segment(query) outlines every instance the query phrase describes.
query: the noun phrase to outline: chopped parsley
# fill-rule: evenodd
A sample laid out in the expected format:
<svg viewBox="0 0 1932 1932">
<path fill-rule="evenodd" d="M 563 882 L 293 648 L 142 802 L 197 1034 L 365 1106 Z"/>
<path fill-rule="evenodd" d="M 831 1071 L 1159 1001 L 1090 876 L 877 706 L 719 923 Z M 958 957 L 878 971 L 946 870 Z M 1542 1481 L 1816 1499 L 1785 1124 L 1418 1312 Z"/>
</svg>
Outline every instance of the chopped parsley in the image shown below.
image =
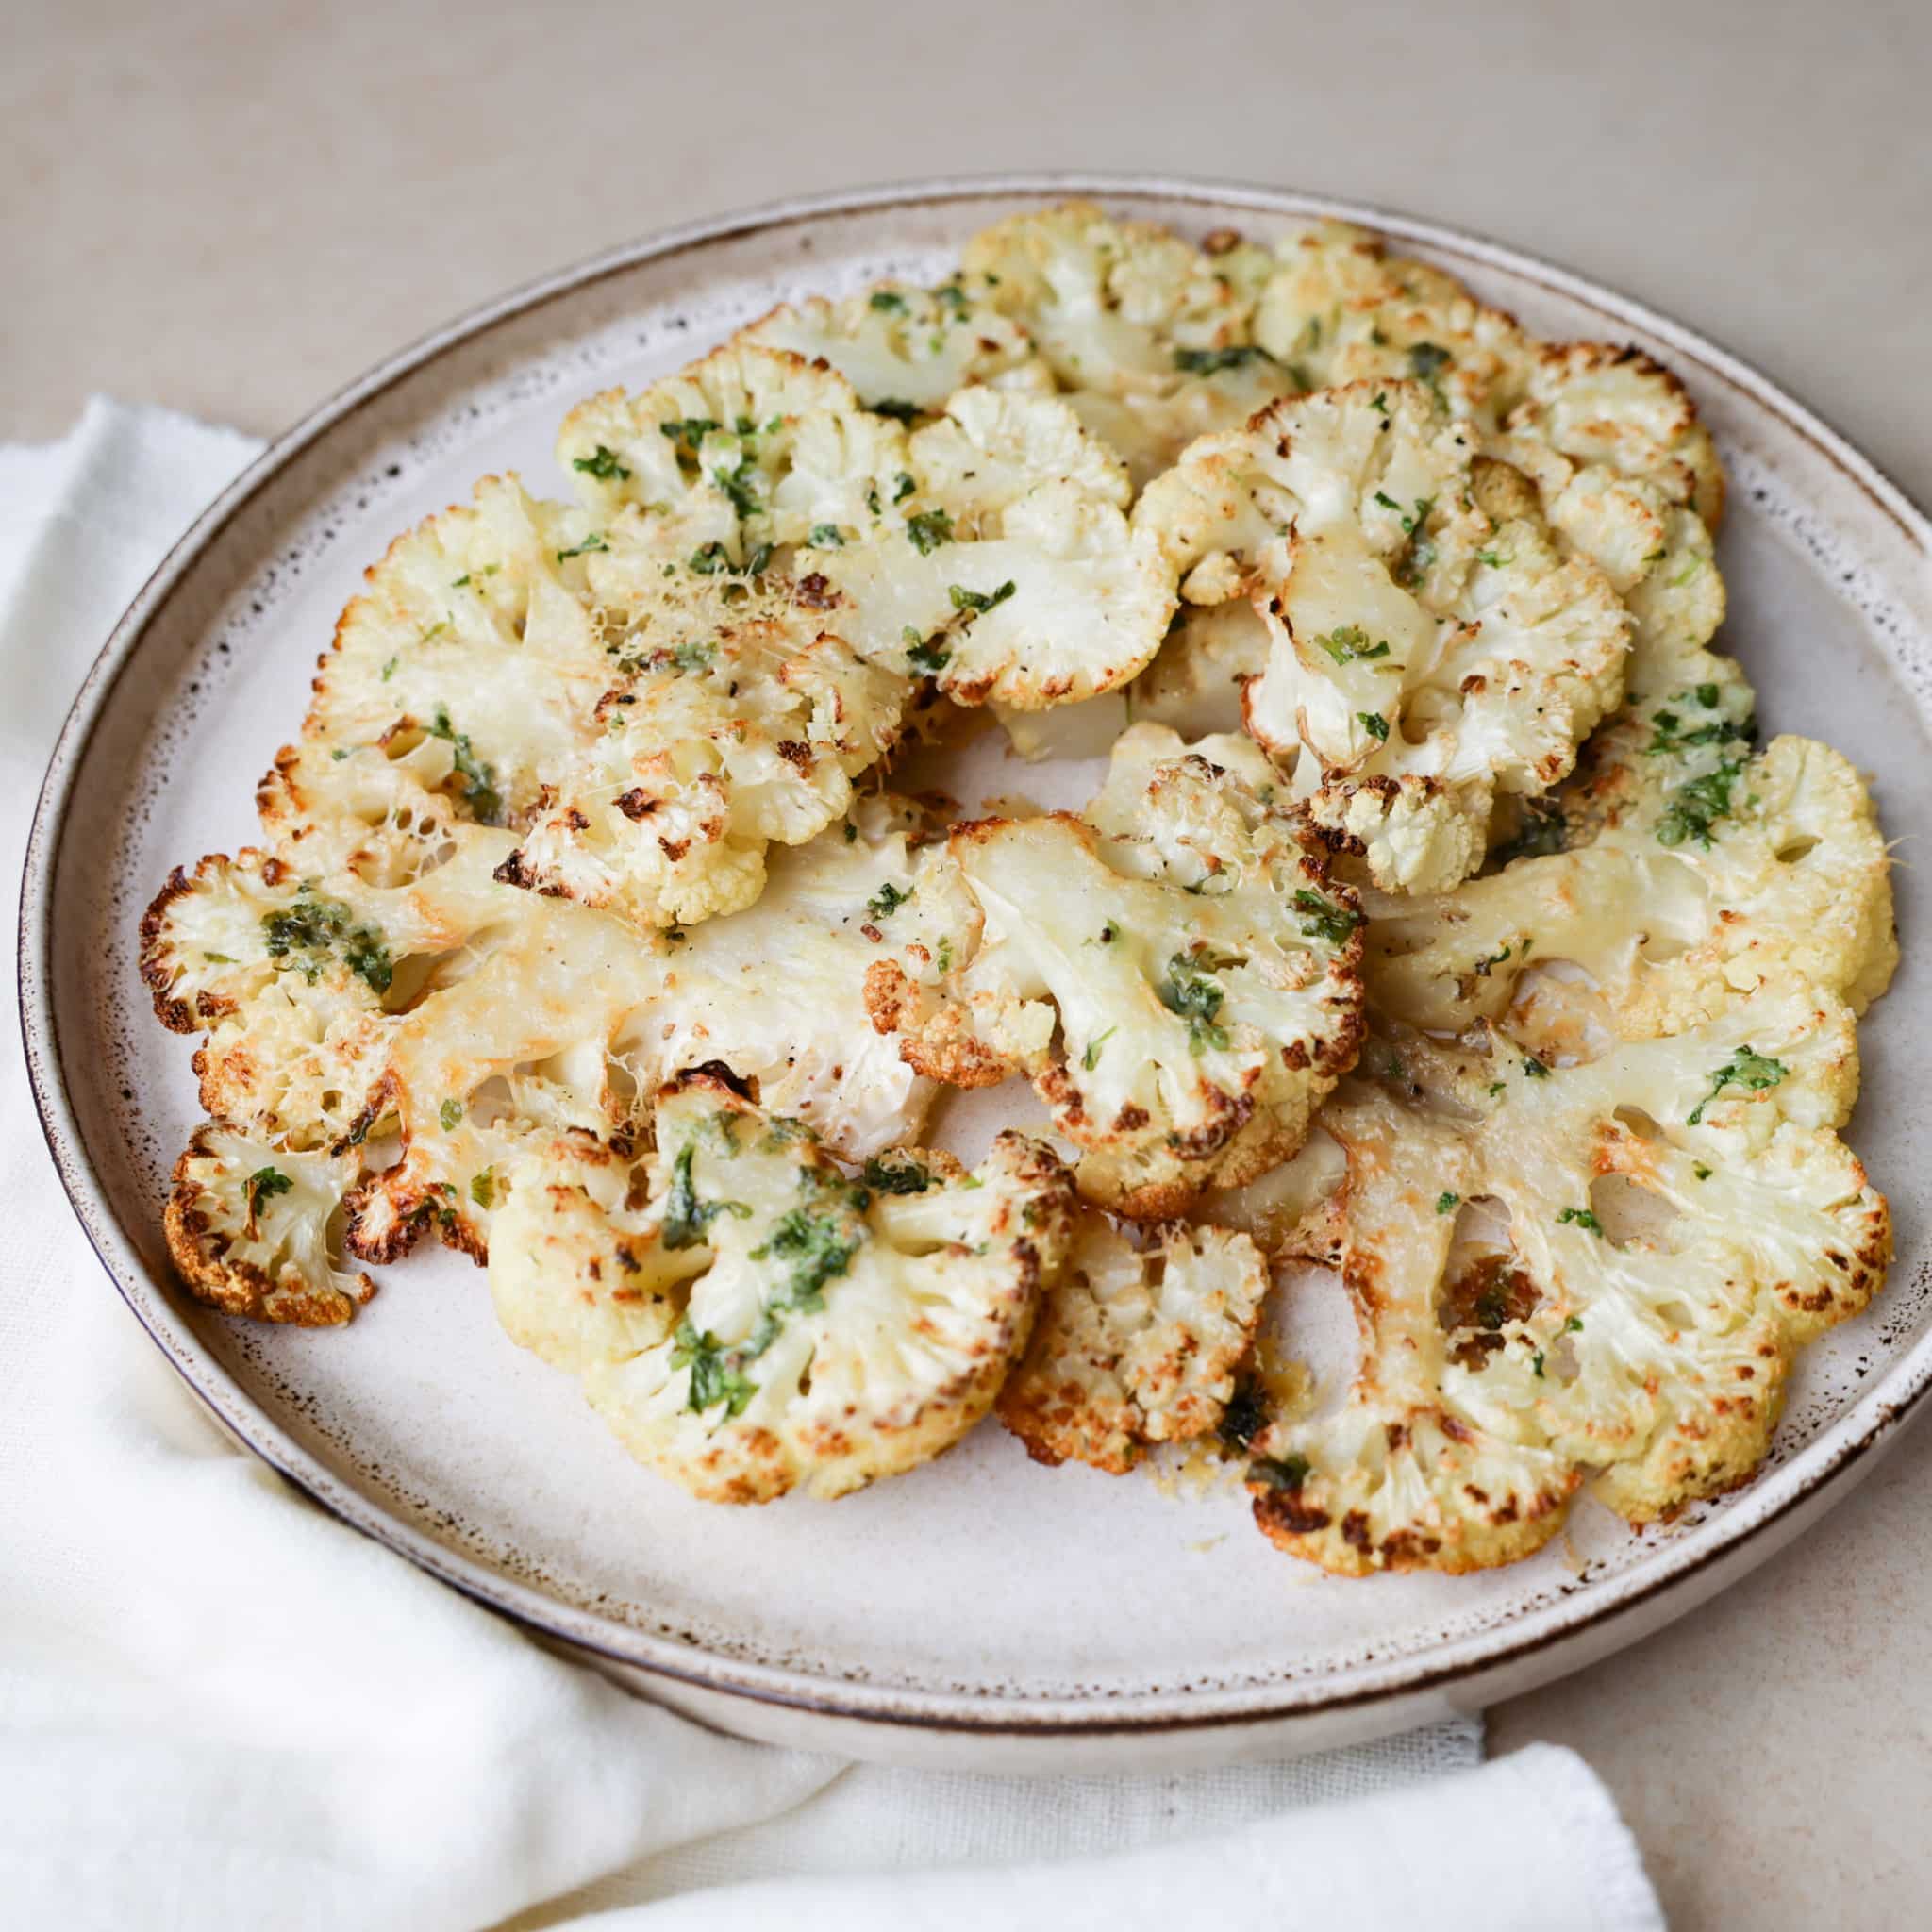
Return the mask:
<svg viewBox="0 0 1932 1932">
<path fill-rule="evenodd" d="M 952 652 L 944 644 L 940 634 L 928 639 L 921 638 L 916 630 L 908 625 L 903 635 L 910 639 L 907 652 L 908 660 L 916 669 L 930 675 L 936 675 L 949 663 Z"/>
<path fill-rule="evenodd" d="M 1187 1022 L 1190 1050 L 1198 1056 L 1209 1048 L 1225 1051 L 1231 1042 L 1228 1033 L 1216 1020 L 1224 999 L 1224 990 L 1211 978 L 1203 974 L 1189 954 L 1177 952 L 1170 957 L 1166 978 L 1154 989 L 1162 1005 Z"/>
<path fill-rule="evenodd" d="M 1531 1078 L 1549 1078 L 1551 1074 L 1551 1069 L 1538 1058 L 1531 1056 L 1524 1058 L 1523 1070 L 1525 1075 Z"/>
<path fill-rule="evenodd" d="M 1581 1319 L 1573 1315 L 1566 1320 L 1563 1332 L 1583 1332 L 1584 1324 Z"/>
<path fill-rule="evenodd" d="M 889 917 L 899 908 L 914 896 L 914 888 L 903 889 L 887 880 L 867 903 L 867 911 L 874 921 Z"/>
<path fill-rule="evenodd" d="M 1460 1204 L 1460 1196 L 1457 1192 L 1446 1191 L 1439 1195 L 1436 1204 L 1436 1212 L 1438 1216 L 1445 1215 L 1455 1210 Z"/>
<path fill-rule="evenodd" d="M 1380 742 L 1387 742 L 1390 727 L 1387 719 L 1381 714 L 1374 712 L 1357 712 L 1356 718 L 1369 735 Z"/>
<path fill-rule="evenodd" d="M 1247 1473 L 1248 1479 L 1274 1489 L 1291 1491 L 1299 1491 L 1311 1472 L 1311 1466 L 1307 1459 L 1297 1454 L 1282 1458 L 1259 1458 L 1250 1463 Z"/>
<path fill-rule="evenodd" d="M 386 682 L 390 680 L 397 667 L 399 659 L 396 656 L 392 656 L 381 666 L 380 681 Z"/>
<path fill-rule="evenodd" d="M 575 546 L 556 551 L 556 559 L 559 563 L 584 555 L 607 550 L 608 546 L 606 538 L 600 534 L 593 533 Z"/>
<path fill-rule="evenodd" d="M 1301 931 L 1304 938 L 1318 938 L 1333 945 L 1341 946 L 1364 919 L 1359 912 L 1336 906 L 1320 893 L 1306 888 L 1296 890 L 1291 903 L 1296 912 L 1302 915 Z"/>
<path fill-rule="evenodd" d="M 453 1097 L 446 1099 L 441 1103 L 439 1113 L 441 1126 L 444 1132 L 454 1131 L 462 1121 L 465 1109 L 462 1102 Z"/>
<path fill-rule="evenodd" d="M 713 540 L 693 552 L 689 559 L 688 567 L 695 574 L 707 575 L 731 571 L 734 565 L 723 541 Z"/>
<path fill-rule="evenodd" d="M 1174 365 L 1182 374 L 1208 375 L 1245 366 L 1256 361 L 1276 363 L 1276 358 L 1256 343 L 1217 348 L 1202 349 L 1177 349 L 1174 353 Z"/>
<path fill-rule="evenodd" d="M 1781 1084 L 1790 1071 L 1785 1064 L 1774 1058 L 1759 1055 L 1747 1043 L 1740 1048 L 1714 1073 L 1711 1090 L 1687 1118 L 1687 1124 L 1699 1124 L 1707 1106 L 1719 1097 L 1724 1088 L 1735 1085 L 1750 1091 L 1762 1091 Z"/>
<path fill-rule="evenodd" d="M 428 730 L 431 736 L 452 744 L 454 771 L 463 782 L 463 796 L 477 823 L 494 825 L 501 822 L 504 801 L 497 788 L 492 766 L 475 757 L 468 735 L 454 730 L 446 708 L 439 705 Z"/>
<path fill-rule="evenodd" d="M 874 311 L 891 314 L 906 314 L 908 306 L 903 295 L 891 290 L 881 289 L 872 291 L 869 300 L 869 307 Z"/>
<path fill-rule="evenodd" d="M 1330 633 L 1315 636 L 1313 643 L 1325 652 L 1338 666 L 1353 661 L 1362 661 L 1386 658 L 1391 650 L 1387 641 L 1379 641 L 1371 645 L 1365 633 L 1358 625 L 1347 625 L 1339 626 Z"/>
<path fill-rule="evenodd" d="M 953 541 L 953 524 L 950 514 L 941 508 L 916 513 L 908 519 L 906 526 L 908 537 L 922 556 L 929 555 L 942 544 Z"/>
<path fill-rule="evenodd" d="M 244 1189 L 248 1219 L 251 1224 L 255 1222 L 261 1202 L 290 1191 L 293 1186 L 291 1178 L 271 1165 L 257 1170 L 248 1177 Z"/>
<path fill-rule="evenodd" d="M 494 1196 L 493 1168 L 487 1167 L 473 1177 L 469 1185 L 470 1199 L 477 1206 L 487 1210 L 492 1208 Z"/>
<path fill-rule="evenodd" d="M 840 525 L 826 523 L 812 526 L 808 541 L 811 547 L 843 547 L 845 540 Z"/>
<path fill-rule="evenodd" d="M 1425 341 L 1413 344 L 1408 351 L 1409 375 L 1429 388 L 1439 403 L 1446 404 L 1440 379 L 1441 371 L 1452 360 L 1449 352 L 1438 343 Z"/>
<path fill-rule="evenodd" d="M 694 417 L 665 422 L 659 425 L 661 434 L 674 442 L 686 445 L 694 453 L 707 435 L 720 430 L 723 426 L 716 419 Z"/>
<path fill-rule="evenodd" d="M 869 1231 L 855 1215 L 815 1211 L 802 1207 L 791 1209 L 774 1224 L 763 1245 L 752 1251 L 751 1259 L 776 1257 L 789 1263 L 783 1302 L 769 1306 L 753 1340 L 774 1316 L 790 1308 L 814 1312 L 824 1306 L 823 1287 L 833 1277 L 844 1274 Z M 848 1196 L 851 1208 L 860 1207 L 869 1197 L 859 1189 Z"/>
<path fill-rule="evenodd" d="M 1118 1029 L 1117 1025 L 1108 1028 L 1088 1044 L 1082 1057 L 1083 1070 L 1092 1073 L 1097 1067 L 1104 1044 Z"/>
<path fill-rule="evenodd" d="M 914 493 L 917 486 L 912 476 L 908 473 L 899 472 L 896 476 L 892 499 L 893 504 L 901 502 Z"/>
<path fill-rule="evenodd" d="M 911 1157 L 902 1152 L 890 1152 L 884 1156 L 868 1158 L 861 1171 L 861 1179 L 865 1186 L 881 1193 L 896 1195 L 921 1193 L 936 1184 L 931 1173 Z"/>
<path fill-rule="evenodd" d="M 587 474 L 601 481 L 625 480 L 631 478 L 632 471 L 623 464 L 615 452 L 599 442 L 590 458 L 576 458 L 572 460 L 572 468 L 575 471 Z"/>
<path fill-rule="evenodd" d="M 1742 759 L 1728 759 L 1707 774 L 1677 788 L 1672 794 L 1656 830 L 1657 841 L 1670 848 L 1694 840 L 1705 850 L 1712 848 L 1714 826 L 1734 812 L 1732 791 L 1745 765 Z"/>
<path fill-rule="evenodd" d="M 1534 1353 L 1532 1359 L 1533 1372 L 1536 1378 L 1544 1379 L 1544 1372 L 1545 1357 L 1543 1352 L 1540 1350 Z"/>
<path fill-rule="evenodd" d="M 731 1417 L 741 1413 L 758 1387 L 742 1371 L 743 1350 L 729 1348 L 709 1332 L 698 1333 L 686 1316 L 675 1332 L 671 1366 L 691 1368 L 687 1408 L 699 1413 L 723 1402 Z"/>
<path fill-rule="evenodd" d="M 726 1211 L 740 1218 L 749 1218 L 752 1210 L 743 1203 L 729 1200 L 705 1201 L 696 1195 L 691 1171 L 696 1141 L 687 1141 L 674 1161 L 672 1183 L 666 1196 L 660 1237 L 662 1247 L 676 1251 L 704 1243 L 708 1224 Z"/>
<path fill-rule="evenodd" d="M 288 908 L 264 917 L 263 925 L 267 952 L 276 960 L 288 959 L 291 954 L 306 953 L 311 958 L 291 961 L 312 985 L 318 979 L 327 957 L 339 949 L 347 967 L 378 993 L 386 992 L 392 982 L 392 963 L 381 932 L 357 923 L 351 909 L 341 902 L 315 896 L 307 886 Z"/>
<path fill-rule="evenodd" d="M 720 469 L 713 472 L 711 480 L 725 494 L 739 519 L 742 521 L 759 515 L 763 506 L 754 487 L 756 475 L 751 458 L 747 455 L 729 470 Z"/>
<path fill-rule="evenodd" d="M 1016 582 L 1008 578 L 991 592 L 975 591 L 956 584 L 948 586 L 949 598 L 955 610 L 975 616 L 982 614 L 1016 595 Z"/>
<path fill-rule="evenodd" d="M 1591 1209 L 1567 1207 L 1558 1213 L 1557 1220 L 1560 1224 L 1574 1224 L 1600 1238 L 1604 1237 L 1604 1229 L 1598 1218 Z"/>
</svg>

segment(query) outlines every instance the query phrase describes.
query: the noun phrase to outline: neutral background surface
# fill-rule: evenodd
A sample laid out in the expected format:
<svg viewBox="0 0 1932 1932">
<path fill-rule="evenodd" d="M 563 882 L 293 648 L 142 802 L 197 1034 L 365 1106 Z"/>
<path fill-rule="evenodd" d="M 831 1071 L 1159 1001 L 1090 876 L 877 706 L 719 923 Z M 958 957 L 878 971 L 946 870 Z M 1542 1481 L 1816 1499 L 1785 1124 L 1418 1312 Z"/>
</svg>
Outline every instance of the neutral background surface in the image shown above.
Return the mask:
<svg viewBox="0 0 1932 1932">
<path fill-rule="evenodd" d="M 13 0 L 0 89 L 0 438 L 56 434 L 94 390 L 164 403 L 268 434 L 400 343 L 504 288 L 657 226 L 791 192 L 938 173 L 1034 167 L 1167 170 L 1324 191 L 1454 223 L 1550 258 L 1660 307 L 1755 362 L 1845 432 L 1922 503 L 1932 500 L 1932 387 L 1924 379 L 1932 259 L 1924 226 L 1932 8 L 1904 0 L 1802 7 L 1770 0 L 1306 8 L 1289 4 L 915 7 L 903 0 L 821 0 L 803 9 L 697 5 L 315 4 L 143 5 Z M 1541 1737 L 1576 1744 L 1616 1790 L 1679 1931 L 1924 1924 L 1932 1893 L 1932 1428 L 1921 1427 L 1830 1522 L 1688 1623 L 1580 1677 L 1492 1712 L 1492 1750 Z"/>
</svg>

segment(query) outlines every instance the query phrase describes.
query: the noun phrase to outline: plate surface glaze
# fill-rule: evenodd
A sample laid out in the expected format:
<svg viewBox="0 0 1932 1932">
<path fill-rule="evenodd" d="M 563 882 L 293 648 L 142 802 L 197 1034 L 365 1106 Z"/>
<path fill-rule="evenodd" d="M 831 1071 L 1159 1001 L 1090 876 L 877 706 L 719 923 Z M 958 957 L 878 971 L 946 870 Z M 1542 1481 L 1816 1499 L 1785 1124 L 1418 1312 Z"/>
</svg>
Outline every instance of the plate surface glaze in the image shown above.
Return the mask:
<svg viewBox="0 0 1932 1932">
<path fill-rule="evenodd" d="M 154 1025 L 135 969 L 135 923 L 172 864 L 251 841 L 253 783 L 298 723 L 302 689 L 344 602 L 391 537 L 498 469 L 518 468 L 538 493 L 564 493 L 549 447 L 563 408 L 598 387 L 662 375 L 785 297 L 853 290 L 887 273 L 935 281 L 972 230 L 1016 208 L 1078 191 L 1196 236 L 1230 225 L 1265 239 L 1291 220 L 1334 213 L 1369 221 L 1546 335 L 1639 342 L 1687 381 L 1720 442 L 1732 488 L 1720 550 L 1732 612 L 1720 640 L 1757 684 L 1764 726 L 1823 736 L 1874 774 L 1887 833 L 1910 840 L 1932 801 L 1932 531 L 1901 494 L 1799 406 L 1690 332 L 1552 268 L 1428 225 L 1291 194 L 1174 183 L 1033 177 L 841 195 L 713 223 L 625 250 L 505 299 L 377 369 L 277 443 L 196 525 L 116 630 L 75 708 L 42 797 L 22 906 L 22 994 L 29 1063 L 63 1180 L 111 1275 L 158 1344 L 234 1433 L 341 1516 L 475 1596 L 529 1621 L 648 1693 L 752 1736 L 921 1763 L 1039 1769 L 1216 1761 L 1320 1748 L 1486 1703 L 1587 1662 L 1689 1608 L 1784 1542 L 1869 1467 L 1932 1377 L 1924 1142 L 1932 1104 L 1916 1044 L 1928 1020 L 1914 872 L 1897 874 L 1904 967 L 1862 1029 L 1865 1093 L 1848 1138 L 1895 1205 L 1899 1259 L 1874 1307 L 1803 1355 L 1774 1456 L 1751 1489 L 1641 1537 L 1590 1503 L 1539 1558 L 1489 1575 L 1337 1581 L 1274 1552 L 1251 1527 L 1245 1496 L 1030 1465 L 1017 1441 L 991 1423 L 936 1464 L 839 1503 L 733 1510 L 699 1505 L 627 1460 L 573 1385 L 500 1335 L 480 1274 L 463 1258 L 430 1252 L 383 1276 L 383 1291 L 347 1331 L 311 1333 L 231 1323 L 193 1305 L 171 1279 L 158 1224 L 167 1172 L 198 1115 L 186 1045 Z M 1014 761 L 1006 787 L 1037 791 Z"/>
</svg>

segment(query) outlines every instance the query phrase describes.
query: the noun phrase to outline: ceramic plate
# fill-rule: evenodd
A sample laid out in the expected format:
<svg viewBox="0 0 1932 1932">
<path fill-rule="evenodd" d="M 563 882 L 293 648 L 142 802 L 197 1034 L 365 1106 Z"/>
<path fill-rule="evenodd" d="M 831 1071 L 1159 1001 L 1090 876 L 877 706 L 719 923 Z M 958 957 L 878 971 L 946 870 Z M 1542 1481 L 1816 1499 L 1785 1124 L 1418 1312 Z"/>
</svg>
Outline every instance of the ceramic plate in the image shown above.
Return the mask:
<svg viewBox="0 0 1932 1932">
<path fill-rule="evenodd" d="M 158 1227 L 166 1173 L 197 1115 L 186 1045 L 155 1026 L 135 973 L 135 922 L 173 863 L 250 840 L 252 783 L 296 724 L 302 687 L 361 570 L 397 531 L 507 466 L 560 493 L 549 446 L 565 406 L 604 384 L 652 380 L 786 296 L 851 291 L 884 274 L 937 280 L 972 230 L 1015 208 L 1078 191 L 1196 236 L 1228 225 L 1266 237 L 1292 219 L 1334 213 L 1372 222 L 1545 335 L 1635 341 L 1688 382 L 1718 438 L 1733 485 L 1721 549 L 1733 611 L 1722 642 L 1746 663 L 1768 727 L 1823 735 L 1874 773 L 1888 831 L 1911 836 L 1932 800 L 1932 531 L 1897 491 L 1802 408 L 1710 344 L 1625 300 L 1506 250 L 1422 224 L 1290 194 L 1153 181 L 1033 179 L 933 185 L 820 199 L 708 224 L 627 249 L 506 298 L 383 365 L 275 445 L 193 527 L 106 644 L 58 742 L 35 827 L 23 902 L 21 981 L 28 1058 L 52 1147 L 75 1209 L 120 1291 L 170 1360 L 233 1433 L 341 1517 L 460 1589 L 588 1655 L 651 1694 L 747 1734 L 880 1757 L 984 1768 L 1144 1765 L 1291 1754 L 1476 1707 L 1575 1667 L 1685 1611 L 1779 1545 L 1872 1464 L 1932 1376 L 1924 1148 L 1932 1099 L 1915 1046 L 1928 1022 L 1920 896 L 1909 866 L 1897 877 L 1906 966 L 1864 1028 L 1865 1093 L 1850 1137 L 1898 1211 L 1899 1260 L 1878 1304 L 1805 1355 L 1772 1459 L 1749 1490 L 1641 1537 L 1590 1503 L 1539 1558 L 1489 1575 L 1335 1581 L 1274 1552 L 1252 1528 L 1244 1496 L 1037 1466 L 994 1424 L 923 1471 L 841 1502 L 738 1511 L 698 1505 L 626 1459 L 572 1384 L 502 1338 L 473 1266 L 439 1252 L 388 1272 L 379 1298 L 344 1332 L 304 1333 L 226 1321 L 192 1304 L 171 1279 Z"/>
</svg>

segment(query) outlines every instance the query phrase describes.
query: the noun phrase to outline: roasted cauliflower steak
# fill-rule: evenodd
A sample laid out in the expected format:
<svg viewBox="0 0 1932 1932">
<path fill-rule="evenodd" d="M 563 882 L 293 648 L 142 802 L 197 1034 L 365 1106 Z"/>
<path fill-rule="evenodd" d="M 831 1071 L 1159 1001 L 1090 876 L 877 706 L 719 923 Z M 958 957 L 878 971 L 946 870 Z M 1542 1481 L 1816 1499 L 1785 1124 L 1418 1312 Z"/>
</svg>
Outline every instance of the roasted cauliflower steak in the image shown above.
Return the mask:
<svg viewBox="0 0 1932 1932">
<path fill-rule="evenodd" d="M 1077 1184 L 1087 1198 L 1138 1221 L 1174 1216 L 1209 1187 L 1241 1185 L 1295 1154 L 1318 1103 L 1352 1061 L 1362 1022 L 1357 976 L 1360 917 L 1353 892 L 1331 880 L 1314 840 L 1236 775 L 1158 726 L 1137 726 L 1116 749 L 1112 778 L 1086 814 L 975 821 L 954 828 L 949 849 L 985 921 L 977 948 L 948 974 L 918 984 L 888 961 L 871 969 L 866 989 L 876 1024 L 921 1072 L 959 1086 L 987 1085 L 1024 1070 L 1052 1108 L 1055 1127 L 1083 1150 Z"/>
<path fill-rule="evenodd" d="M 1376 1078 L 1354 1080 L 1322 1116 L 1349 1158 L 1341 1207 L 1343 1275 L 1363 1336 L 1362 1368 L 1338 1410 L 1309 1419 L 1272 1423 L 1253 1439 L 1249 1482 L 1260 1528 L 1281 1547 L 1347 1575 L 1387 1569 L 1473 1570 L 1526 1557 L 1557 1533 L 1580 1485 L 1634 1523 L 1652 1522 L 1750 1479 L 1768 1450 L 1795 1349 L 1863 1307 L 1881 1284 L 1891 1248 L 1888 1208 L 1838 1136 L 1857 1093 L 1855 1023 L 1842 1002 L 1787 978 L 1765 982 L 1711 1020 L 1670 1038 L 1622 1043 L 1588 1064 L 1552 1068 L 1480 1026 L 1469 1050 L 1411 1039 L 1364 1056 Z"/>
<path fill-rule="evenodd" d="M 633 1191 L 600 1173 L 542 1165 L 500 1240 L 490 1269 L 493 1298 L 512 1338 L 579 1374 L 588 1398 L 633 1456 L 705 1500 L 757 1504 L 795 1490 L 828 1499 L 932 1459 L 984 1417 L 1031 1329 L 1042 1281 L 1059 1265 L 1071 1233 L 1072 1194 L 1063 1168 L 1044 1145 L 1004 1133 L 971 1176 L 947 1156 L 910 1151 L 878 1157 L 855 1177 L 831 1159 L 802 1123 L 762 1111 L 719 1077 L 699 1072 L 659 1097 L 641 1210 L 624 1208 Z"/>
</svg>

